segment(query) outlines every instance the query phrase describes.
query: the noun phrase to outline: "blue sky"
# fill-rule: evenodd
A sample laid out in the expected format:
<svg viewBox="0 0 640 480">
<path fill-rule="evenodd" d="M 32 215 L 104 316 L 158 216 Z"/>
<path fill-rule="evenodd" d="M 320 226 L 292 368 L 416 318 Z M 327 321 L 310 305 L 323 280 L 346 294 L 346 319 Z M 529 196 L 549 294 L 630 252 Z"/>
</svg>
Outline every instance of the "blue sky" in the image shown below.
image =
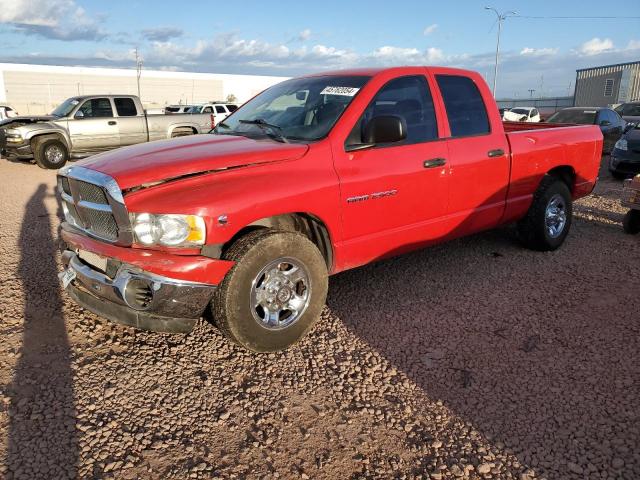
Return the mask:
<svg viewBox="0 0 640 480">
<path fill-rule="evenodd" d="M 495 14 L 484 9 L 487 2 L 501 11 L 515 10 L 521 17 L 506 19 L 502 37 L 501 69 L 498 79 L 498 96 L 529 97 L 528 88 L 536 89 L 536 94 L 559 95 L 572 91 L 576 68 L 629 61 L 640 60 L 640 19 L 541 19 L 524 17 L 581 16 L 615 16 L 640 17 L 640 6 L 636 0 L 615 4 L 600 1 L 536 1 L 526 0 L 448 1 L 333 1 L 311 2 L 245 0 L 241 2 L 116 0 L 0 0 L 0 62 L 39 63 L 62 65 L 133 67 L 133 48 L 138 47 L 147 68 L 220 73 L 246 73 L 289 76 L 313 71 L 374 65 L 431 64 L 459 66 L 478 70 L 492 81 L 496 35 Z"/>
</svg>

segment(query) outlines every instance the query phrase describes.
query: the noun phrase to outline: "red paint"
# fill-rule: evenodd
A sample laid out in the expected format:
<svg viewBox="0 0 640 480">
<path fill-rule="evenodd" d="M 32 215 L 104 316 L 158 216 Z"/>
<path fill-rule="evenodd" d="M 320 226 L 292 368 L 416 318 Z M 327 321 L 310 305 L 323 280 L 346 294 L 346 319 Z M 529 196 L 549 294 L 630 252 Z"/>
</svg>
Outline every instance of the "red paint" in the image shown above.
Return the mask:
<svg viewBox="0 0 640 480">
<path fill-rule="evenodd" d="M 212 259 L 200 256 L 187 256 L 175 255 L 164 252 L 120 247 L 98 241 L 77 233 L 62 229 L 62 238 L 71 249 L 81 249 L 93 252 L 104 257 L 115 258 L 125 263 L 133 265 L 148 272 L 175 279 L 217 285 L 221 282 L 228 271 L 235 263 L 231 262 Z"/>
<path fill-rule="evenodd" d="M 189 213 L 206 217 L 208 244 L 226 243 L 245 226 L 261 219 L 284 213 L 302 212 L 313 215 L 327 225 L 334 251 L 333 273 L 367 263 L 373 260 L 512 222 L 524 216 L 543 176 L 555 167 L 570 167 L 575 173 L 574 199 L 587 195 L 595 185 L 602 148 L 602 134 L 597 126 L 564 126 L 541 124 L 503 124 L 489 89 L 478 73 L 448 68 L 403 67 L 377 70 L 338 71 L 335 75 L 364 74 L 372 76 L 325 139 L 306 145 L 233 137 L 203 135 L 138 145 L 96 156 L 83 164 L 114 177 L 124 190 L 144 184 L 198 172 L 208 172 L 125 194 L 125 201 L 130 212 Z M 350 152 L 345 152 L 344 142 L 355 123 L 378 90 L 391 79 L 405 75 L 425 75 L 431 88 L 439 127 L 439 139 L 426 143 Z M 491 128 L 490 135 L 451 139 L 443 101 L 434 79 L 435 74 L 466 75 L 476 83 L 487 106 Z M 199 281 L 218 283 L 231 264 L 194 255 L 193 260 L 168 252 L 145 250 L 114 247 L 91 240 L 89 245 L 95 251 L 162 271 L 168 276 Z M 397 194 L 361 202 L 347 203 L 349 197 L 397 189 Z M 441 168 L 423 169 L 424 159 L 444 157 L 448 162 Z M 488 158 L 487 151 L 503 149 L 505 156 Z M 216 219 L 223 214 L 229 219 L 227 225 L 220 225 Z M 84 237 L 75 236 L 74 242 L 88 241 Z"/>
</svg>

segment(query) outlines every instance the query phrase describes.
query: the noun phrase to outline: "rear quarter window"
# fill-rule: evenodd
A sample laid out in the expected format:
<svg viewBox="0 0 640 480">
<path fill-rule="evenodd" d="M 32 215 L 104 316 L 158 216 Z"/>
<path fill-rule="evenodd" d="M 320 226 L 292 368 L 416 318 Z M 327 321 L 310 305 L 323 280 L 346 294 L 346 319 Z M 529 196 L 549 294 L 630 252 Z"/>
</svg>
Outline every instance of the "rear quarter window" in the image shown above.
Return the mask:
<svg viewBox="0 0 640 480">
<path fill-rule="evenodd" d="M 481 135 L 490 133 L 490 125 L 485 105 L 479 90 L 473 81 L 468 77 L 452 75 L 436 75 L 436 79 L 442 95 L 446 110 L 452 137 L 461 137 Z"/>
<path fill-rule="evenodd" d="M 137 109 L 134 100 L 130 98 L 122 97 L 124 98 L 114 98 L 114 102 L 116 107 L 117 114 L 121 117 L 130 116 L 137 116 Z"/>
</svg>

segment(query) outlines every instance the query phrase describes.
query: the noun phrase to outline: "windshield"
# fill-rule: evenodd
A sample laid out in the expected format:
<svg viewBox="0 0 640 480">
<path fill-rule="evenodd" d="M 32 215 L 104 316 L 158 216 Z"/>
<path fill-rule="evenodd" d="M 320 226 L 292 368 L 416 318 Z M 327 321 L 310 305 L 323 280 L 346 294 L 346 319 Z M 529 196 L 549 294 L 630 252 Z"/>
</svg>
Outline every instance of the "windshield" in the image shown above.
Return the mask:
<svg viewBox="0 0 640 480">
<path fill-rule="evenodd" d="M 283 82 L 266 90 L 241 107 L 214 129 L 212 133 L 251 136 L 265 136 L 282 140 L 314 141 L 325 137 L 361 88 L 366 84 L 370 77 L 362 76 L 345 76 L 334 75 L 294 79 Z"/>
<path fill-rule="evenodd" d="M 596 110 L 562 110 L 552 115 L 547 121 L 551 123 L 563 123 L 586 124 L 595 124 Z"/>
<path fill-rule="evenodd" d="M 52 116 L 55 116 L 60 118 L 68 116 L 74 108 L 76 106 L 79 104 L 80 100 L 76 98 L 69 98 L 55 109 L 51 113 Z"/>
<path fill-rule="evenodd" d="M 516 114 L 524 115 L 528 115 L 529 114 L 529 110 L 528 109 L 518 108 L 514 108 L 509 111 Z"/>
<path fill-rule="evenodd" d="M 640 116 L 640 104 L 622 104 L 614 110 L 619 114 L 623 116 Z"/>
</svg>

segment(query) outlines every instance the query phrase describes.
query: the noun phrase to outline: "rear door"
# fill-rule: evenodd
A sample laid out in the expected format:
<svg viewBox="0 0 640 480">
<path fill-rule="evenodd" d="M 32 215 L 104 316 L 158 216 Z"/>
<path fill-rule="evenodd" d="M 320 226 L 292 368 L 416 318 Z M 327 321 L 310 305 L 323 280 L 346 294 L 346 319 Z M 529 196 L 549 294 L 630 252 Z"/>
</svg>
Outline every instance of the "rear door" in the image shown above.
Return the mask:
<svg viewBox="0 0 640 480">
<path fill-rule="evenodd" d="M 113 107 L 110 99 L 106 97 L 102 98 L 94 98 L 85 100 L 75 113 L 74 118 L 68 121 L 68 127 L 72 145 L 72 150 L 76 152 L 91 152 L 116 148 L 120 145 L 118 125 L 114 115 Z"/>
<path fill-rule="evenodd" d="M 447 115 L 449 132 L 448 149 L 448 156 L 450 163 L 450 175 L 448 213 L 452 221 L 452 235 L 457 236 L 496 226 L 503 216 L 509 179 L 510 160 L 508 143 L 497 112 L 489 114 L 486 105 L 493 101 L 489 90 L 479 76 L 470 76 L 436 72 L 435 76 Z"/>
<path fill-rule="evenodd" d="M 439 224 L 446 212 L 448 191 L 447 143 L 439 138 L 435 107 L 427 77 L 423 74 L 399 77 L 388 81 L 378 92 L 359 118 L 345 142 L 334 153 L 334 163 L 340 180 L 343 209 L 343 237 L 356 265 L 387 254 L 399 253 L 403 248 L 423 243 L 442 234 Z M 407 127 L 407 139 L 399 143 L 383 144 L 370 149 L 349 151 L 350 146 L 362 143 L 363 132 L 370 119 L 380 115 L 396 115 L 405 120 Z"/>
<path fill-rule="evenodd" d="M 117 116 L 117 123 L 119 130 L 120 146 L 124 146 L 142 143 L 147 141 L 146 119 L 142 111 L 139 112 L 135 102 L 131 97 L 113 97 L 114 104 Z"/>
</svg>

